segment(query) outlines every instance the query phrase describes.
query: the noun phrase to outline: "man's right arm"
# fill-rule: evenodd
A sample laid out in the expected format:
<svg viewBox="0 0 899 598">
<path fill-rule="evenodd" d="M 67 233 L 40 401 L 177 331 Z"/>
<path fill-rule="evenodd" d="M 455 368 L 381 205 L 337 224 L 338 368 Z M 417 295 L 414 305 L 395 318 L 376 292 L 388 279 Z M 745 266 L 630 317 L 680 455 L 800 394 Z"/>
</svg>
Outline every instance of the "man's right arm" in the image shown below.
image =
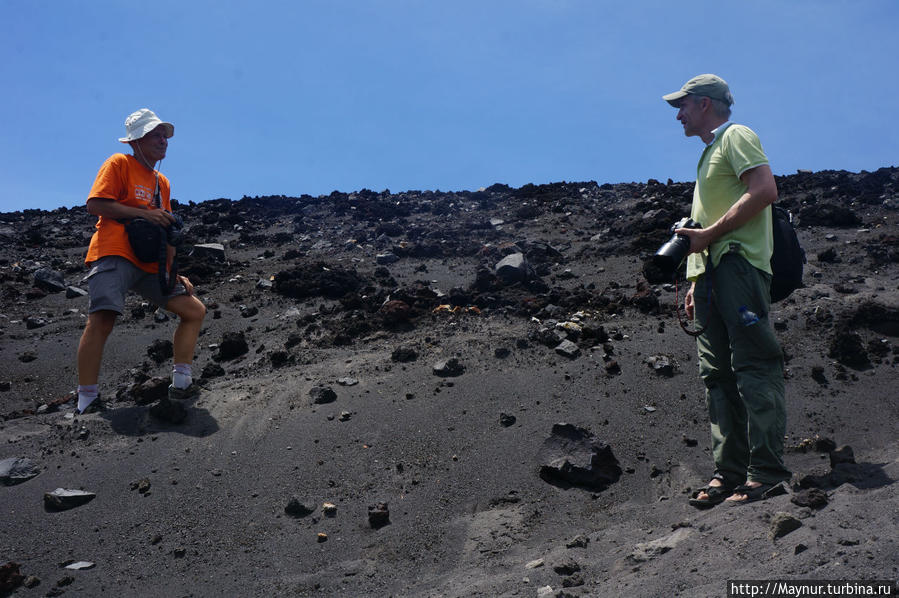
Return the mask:
<svg viewBox="0 0 899 598">
<path fill-rule="evenodd" d="M 122 219 L 143 218 L 151 222 L 160 226 L 166 227 L 174 222 L 174 217 L 164 210 L 152 208 L 142 208 L 126 205 L 113 199 L 93 197 L 88 200 L 86 205 L 88 213 L 92 215 L 113 219 Z"/>
</svg>

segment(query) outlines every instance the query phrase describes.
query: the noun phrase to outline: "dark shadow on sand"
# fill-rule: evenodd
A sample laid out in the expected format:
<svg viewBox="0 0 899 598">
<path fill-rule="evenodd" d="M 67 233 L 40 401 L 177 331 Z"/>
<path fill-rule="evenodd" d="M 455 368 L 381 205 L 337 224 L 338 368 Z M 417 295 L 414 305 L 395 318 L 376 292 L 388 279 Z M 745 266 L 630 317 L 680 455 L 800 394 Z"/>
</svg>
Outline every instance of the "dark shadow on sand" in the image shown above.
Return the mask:
<svg viewBox="0 0 899 598">
<path fill-rule="evenodd" d="M 99 415 L 108 421 L 112 430 L 122 435 L 129 436 L 141 436 L 168 432 L 182 434 L 195 437 L 207 437 L 219 431 L 218 423 L 211 415 L 208 410 L 187 405 L 187 417 L 182 423 L 171 423 L 156 418 L 150 415 L 149 406 L 136 406 L 108 409 Z"/>
</svg>

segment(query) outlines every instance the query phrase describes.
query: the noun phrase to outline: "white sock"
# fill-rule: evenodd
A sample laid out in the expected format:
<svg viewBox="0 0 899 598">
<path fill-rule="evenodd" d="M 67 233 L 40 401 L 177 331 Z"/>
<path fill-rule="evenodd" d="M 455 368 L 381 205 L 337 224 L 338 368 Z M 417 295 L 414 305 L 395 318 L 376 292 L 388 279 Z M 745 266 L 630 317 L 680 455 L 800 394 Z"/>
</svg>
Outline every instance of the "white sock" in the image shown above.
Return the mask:
<svg viewBox="0 0 899 598">
<path fill-rule="evenodd" d="M 172 384 L 175 388 L 182 389 L 188 388 L 192 382 L 191 368 L 191 364 L 174 364 L 172 376 Z"/>
<path fill-rule="evenodd" d="M 82 413 L 98 396 L 98 385 L 78 385 L 78 401 L 77 410 Z"/>
</svg>

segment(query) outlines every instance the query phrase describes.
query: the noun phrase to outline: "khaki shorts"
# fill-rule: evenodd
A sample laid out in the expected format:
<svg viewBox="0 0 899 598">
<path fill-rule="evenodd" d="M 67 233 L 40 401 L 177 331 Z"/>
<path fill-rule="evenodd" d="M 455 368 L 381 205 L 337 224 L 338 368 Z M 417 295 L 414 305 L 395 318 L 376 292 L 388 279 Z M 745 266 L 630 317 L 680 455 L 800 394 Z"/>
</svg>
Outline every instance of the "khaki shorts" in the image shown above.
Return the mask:
<svg viewBox="0 0 899 598">
<path fill-rule="evenodd" d="M 163 307 L 174 297 L 189 293 L 180 282 L 175 284 L 170 294 L 163 295 L 157 274 L 144 272 L 124 257 L 117 256 L 105 256 L 92 263 L 90 271 L 84 279 L 89 285 L 89 303 L 88 314 L 105 309 L 122 314 L 124 310 L 125 298 L 129 291 L 133 291 L 158 306 Z"/>
</svg>

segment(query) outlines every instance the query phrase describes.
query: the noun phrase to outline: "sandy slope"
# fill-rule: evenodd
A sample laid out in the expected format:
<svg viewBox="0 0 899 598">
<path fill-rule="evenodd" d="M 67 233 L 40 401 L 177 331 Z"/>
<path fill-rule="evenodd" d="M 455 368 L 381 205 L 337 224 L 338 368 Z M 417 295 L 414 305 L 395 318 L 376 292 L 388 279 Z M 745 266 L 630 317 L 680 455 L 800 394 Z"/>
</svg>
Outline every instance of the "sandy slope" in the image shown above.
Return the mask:
<svg viewBox="0 0 899 598">
<path fill-rule="evenodd" d="M 805 217 L 798 228 L 810 258 L 805 287 L 771 311 L 788 358 L 788 464 L 795 473 L 791 494 L 741 507 L 696 511 L 685 500 L 710 472 L 707 425 L 693 342 L 676 325 L 671 287 L 644 288 L 639 274 L 642 256 L 666 239 L 666 227 L 686 206 L 689 184 L 556 185 L 455 194 L 416 193 L 208 202 L 181 208 L 191 227 L 190 243 L 225 242 L 226 263 L 185 259 L 185 270 L 198 282 L 210 311 L 196 356 L 196 370 L 218 363 L 226 374 L 208 378 L 184 425 L 152 420 L 127 385 L 169 371 L 146 354 L 151 343 L 168 337 L 175 324 L 127 313 L 106 349 L 102 385 L 110 410 L 71 421 L 69 404 L 57 411 L 34 413 L 40 405 L 64 397 L 74 384 L 74 351 L 83 322 L 86 299 L 30 292 L 36 268 L 50 266 L 76 285 L 91 219 L 80 210 L 1 215 L 0 233 L 11 249 L 0 265 L 3 298 L 0 344 L 8 389 L 0 392 L 0 457 L 32 458 L 42 471 L 28 482 L 1 488 L 0 562 L 12 561 L 41 582 L 14 595 L 125 596 L 723 596 L 731 579 L 899 579 L 899 425 L 897 354 L 896 170 L 870 174 L 822 173 L 780 179 L 781 201 Z M 625 474 L 602 492 L 548 485 L 537 475 L 542 445 L 556 422 L 585 426 L 611 447 Z M 296 300 L 256 282 L 319 261 L 332 271 L 356 271 L 362 283 L 340 299 L 321 294 Z M 492 267 L 514 241 L 527 252 L 545 286 L 475 288 L 478 265 Z M 573 360 L 555 353 L 539 329 L 580 312 L 581 321 L 602 327 L 609 339 L 577 338 L 581 354 Z M 44 511 L 43 494 L 58 487 L 87 489 L 98 496 L 85 506 L 59 513 Z M 830 480 L 830 459 L 804 441 L 819 436 L 853 448 L 856 463 L 839 466 Z M 218 346 L 230 332 L 243 332 L 250 350 L 238 358 L 217 362 Z M 802 486 L 814 483 L 826 490 L 829 504 L 816 510 L 791 503 Z M 411 307 L 407 323 L 387 323 L 379 305 L 401 296 Z M 772 520 L 779 511 L 793 515 L 802 526 L 781 538 L 771 539 Z M 388 502 L 391 524 L 376 530 L 369 525 L 368 508 Z M 434 376 L 432 365 L 451 356 L 463 363 L 463 375 Z M 645 359 L 662 354 L 677 363 L 673 376 L 656 374 Z M 463 307 L 480 305 L 481 314 L 431 312 L 449 299 Z M 337 401 L 314 405 L 308 392 L 315 386 L 330 386 Z M 283 511 L 293 496 L 314 512 L 298 519 Z M 415 349 L 417 360 L 399 363 L 390 356 L 401 345 Z M 392 249 L 401 257 L 380 271 L 375 257 Z M 84 559 L 96 567 L 72 572 L 60 565 Z M 870 364 L 841 365 L 864 352 Z M 336 516 L 322 515 L 324 502 L 336 504 Z M 29 329 L 24 318 L 41 318 L 45 325 Z M 832 347 L 859 344 L 830 358 Z M 516 417 L 512 426 L 500 423 L 501 413 Z"/>
</svg>

